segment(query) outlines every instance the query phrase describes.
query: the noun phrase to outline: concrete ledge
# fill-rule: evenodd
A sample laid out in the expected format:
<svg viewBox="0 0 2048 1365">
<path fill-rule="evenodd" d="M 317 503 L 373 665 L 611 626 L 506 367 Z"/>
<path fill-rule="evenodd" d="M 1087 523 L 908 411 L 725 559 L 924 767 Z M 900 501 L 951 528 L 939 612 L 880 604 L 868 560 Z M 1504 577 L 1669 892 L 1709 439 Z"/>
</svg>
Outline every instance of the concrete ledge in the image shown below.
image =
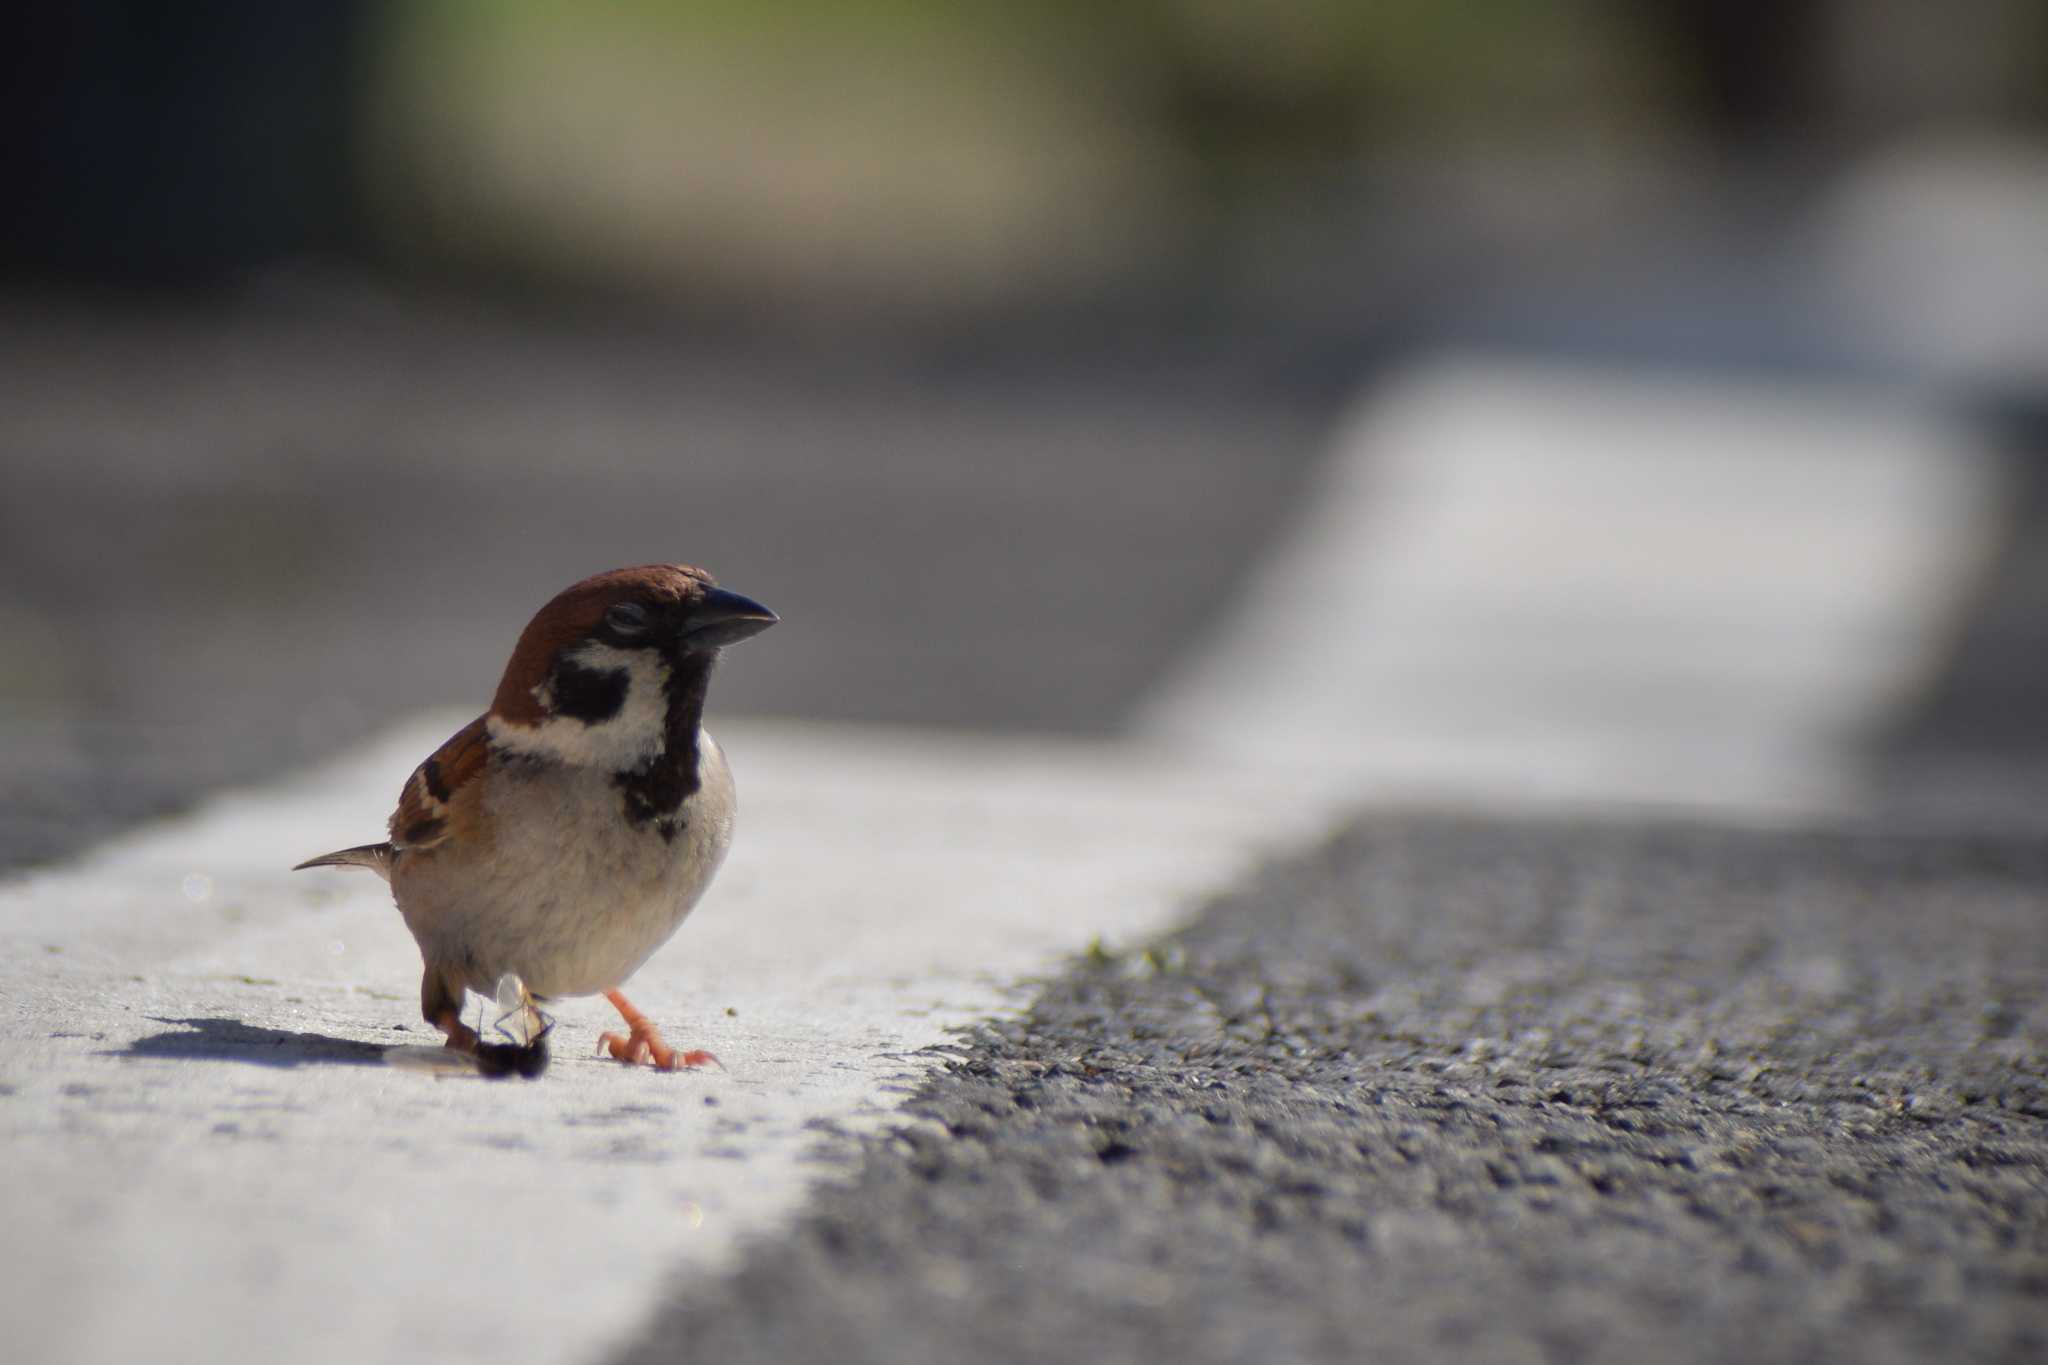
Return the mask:
<svg viewBox="0 0 2048 1365">
<path fill-rule="evenodd" d="M 78 866 L 0 888 L 0 1127 L 8 1152 L 0 1192 L 12 1224 L 0 1308 L 24 1360 L 558 1360 L 595 1358 L 643 1317 L 669 1274 L 716 1274 L 745 1236 L 768 1230 L 801 1200 L 821 1126 L 855 1126 L 882 1118 L 953 1027 L 1012 1004 L 1017 983 L 1089 944 L 1148 934 L 1247 866 L 1256 851 L 1319 827 L 1326 805 L 1316 796 L 1240 782 L 1122 748 L 795 725 L 719 725 L 743 790 L 736 854 L 704 906 L 634 982 L 634 998 L 677 1042 L 718 1052 L 728 1071 L 670 1075 L 628 1069 L 590 1055 L 610 1010 L 600 1001 L 564 1002 L 552 1070 L 538 1083 L 446 1079 L 385 1064 L 382 1048 L 438 1041 L 416 1015 L 418 956 L 381 883 L 366 875 L 287 873 L 300 856 L 375 835 L 410 767 L 467 717 L 441 714 L 411 721 L 367 750 L 272 790 L 234 794 L 104 847 Z"/>
</svg>

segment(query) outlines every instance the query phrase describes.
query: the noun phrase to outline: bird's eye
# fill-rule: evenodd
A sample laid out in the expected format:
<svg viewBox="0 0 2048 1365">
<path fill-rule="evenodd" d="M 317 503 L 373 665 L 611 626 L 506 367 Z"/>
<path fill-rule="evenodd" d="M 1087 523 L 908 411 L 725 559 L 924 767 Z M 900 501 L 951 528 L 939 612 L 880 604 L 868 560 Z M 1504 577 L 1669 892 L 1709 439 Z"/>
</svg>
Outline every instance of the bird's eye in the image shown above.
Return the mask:
<svg viewBox="0 0 2048 1365">
<path fill-rule="evenodd" d="M 649 625 L 649 617 L 645 608 L 634 602 L 622 602 L 609 607 L 605 617 L 605 624 L 616 634 L 627 637 L 637 636 L 645 633 Z"/>
</svg>

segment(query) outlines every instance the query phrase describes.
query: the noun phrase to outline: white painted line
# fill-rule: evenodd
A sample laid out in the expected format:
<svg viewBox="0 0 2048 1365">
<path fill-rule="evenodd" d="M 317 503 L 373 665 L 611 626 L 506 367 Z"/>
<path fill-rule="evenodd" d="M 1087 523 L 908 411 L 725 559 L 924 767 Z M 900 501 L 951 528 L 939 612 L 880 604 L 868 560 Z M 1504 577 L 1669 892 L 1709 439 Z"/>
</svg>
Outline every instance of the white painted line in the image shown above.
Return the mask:
<svg viewBox="0 0 2048 1365">
<path fill-rule="evenodd" d="M 610 1020 L 601 1000 L 563 1004 L 553 1069 L 537 1083 L 446 1080 L 381 1064 L 276 1066 L 272 1031 L 378 1044 L 431 1041 L 416 1013 L 418 956 L 381 883 L 368 875 L 286 873 L 298 857 L 375 834 L 407 772 L 466 716 L 434 716 L 409 725 L 355 757 L 270 791 L 234 795 L 104 847 L 75 867 L 0 887 L 0 1201 L 9 1223 L 0 1305 L 12 1353 L 25 1361 L 555 1361 L 596 1359 L 647 1314 L 672 1275 L 715 1275 L 739 1243 L 793 1212 L 808 1183 L 815 1121 L 856 1125 L 882 1116 L 929 1061 L 906 1055 L 1018 1002 L 1018 983 L 1101 937 L 1120 944 L 1161 929 L 1268 846 L 1316 829 L 1327 806 L 1286 787 L 1219 783 L 1213 773 L 1108 746 L 994 742 L 826 727 L 719 725 L 742 788 L 741 835 L 719 883 L 677 937 L 632 983 L 632 996 L 681 1045 L 710 1047 L 730 1070 L 683 1075 L 631 1070 L 584 1054 Z M 177 1036 L 212 1038 L 210 1061 L 175 1053 Z"/>
<path fill-rule="evenodd" d="M 1923 678 L 1956 600 L 1990 548 L 2001 488 L 1991 457 L 1976 440 L 1920 409 L 1872 395 L 1466 361 L 1437 364 L 1377 390 L 1349 422 L 1296 537 L 1263 565 L 1239 609 L 1145 712 L 1138 729 L 1166 747 L 1270 767 L 1345 773 L 1375 790 L 1505 802 L 1663 802 L 1776 811 L 1833 809 L 1856 800 L 1859 746 Z"/>
</svg>

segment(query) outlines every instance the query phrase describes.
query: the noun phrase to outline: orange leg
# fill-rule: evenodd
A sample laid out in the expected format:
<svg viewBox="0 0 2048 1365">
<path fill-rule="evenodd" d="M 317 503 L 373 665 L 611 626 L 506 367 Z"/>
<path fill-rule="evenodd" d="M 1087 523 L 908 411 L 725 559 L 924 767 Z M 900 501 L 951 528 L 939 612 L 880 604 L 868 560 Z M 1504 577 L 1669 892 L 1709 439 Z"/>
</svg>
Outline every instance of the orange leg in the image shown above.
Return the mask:
<svg viewBox="0 0 2048 1365">
<path fill-rule="evenodd" d="M 449 1049 L 473 1056 L 478 1053 L 479 1039 L 477 1033 L 461 1022 L 458 1013 L 452 1009 L 442 1011 L 433 1020 L 435 1026 L 443 1030 L 446 1035 L 445 1046 Z"/>
<path fill-rule="evenodd" d="M 679 1053 L 666 1045 L 657 1029 L 618 989 L 605 991 L 605 997 L 619 1012 L 629 1032 L 624 1036 L 608 1032 L 600 1035 L 599 1044 L 614 1058 L 631 1064 L 646 1063 L 663 1070 L 700 1067 L 708 1064 L 721 1065 L 709 1051 L 693 1050 Z"/>
</svg>

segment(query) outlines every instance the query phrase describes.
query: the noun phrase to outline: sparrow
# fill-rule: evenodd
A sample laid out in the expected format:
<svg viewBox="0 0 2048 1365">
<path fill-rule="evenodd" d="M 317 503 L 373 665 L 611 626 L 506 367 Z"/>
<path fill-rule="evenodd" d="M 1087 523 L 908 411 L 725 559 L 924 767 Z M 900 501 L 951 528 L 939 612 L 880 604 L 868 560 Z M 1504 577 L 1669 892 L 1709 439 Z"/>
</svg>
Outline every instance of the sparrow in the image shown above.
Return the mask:
<svg viewBox="0 0 2048 1365">
<path fill-rule="evenodd" d="M 421 1014 L 446 1035 L 446 1045 L 487 1070 L 534 1070 L 516 1056 L 488 1065 L 504 1048 L 484 1041 L 461 1018 L 466 990 L 505 1001 L 506 989 L 532 1001 L 601 994 L 619 1011 L 627 1032 L 602 1034 L 598 1046 L 620 1061 L 668 1070 L 716 1062 L 709 1052 L 673 1050 L 619 988 L 673 935 L 707 889 L 730 846 L 737 803 L 726 756 L 701 723 L 711 674 L 722 649 L 764 631 L 780 618 L 760 603 L 720 587 L 696 566 L 660 564 L 614 570 L 575 583 L 544 605 L 522 631 L 487 712 L 461 729 L 414 770 L 402 789 L 387 840 L 319 855 L 294 868 L 361 867 L 384 876 L 424 959 Z"/>
</svg>

